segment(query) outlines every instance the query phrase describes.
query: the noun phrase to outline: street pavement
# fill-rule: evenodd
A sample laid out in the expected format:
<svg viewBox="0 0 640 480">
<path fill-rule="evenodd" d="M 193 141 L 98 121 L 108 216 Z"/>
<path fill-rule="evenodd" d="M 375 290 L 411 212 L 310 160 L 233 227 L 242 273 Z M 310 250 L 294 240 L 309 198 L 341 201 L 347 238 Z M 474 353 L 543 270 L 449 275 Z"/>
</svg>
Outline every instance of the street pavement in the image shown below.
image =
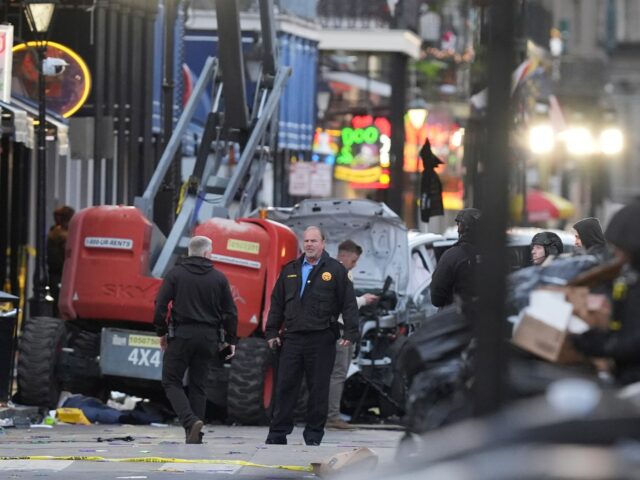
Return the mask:
<svg viewBox="0 0 640 480">
<path fill-rule="evenodd" d="M 321 446 L 306 446 L 302 439 L 302 429 L 297 427 L 289 437 L 289 445 L 264 445 L 268 428 L 218 425 L 207 425 L 204 429 L 204 445 L 184 445 L 184 429 L 178 426 L 80 425 L 57 424 L 51 428 L 34 427 L 27 429 L 6 428 L 0 434 L 0 457 L 32 457 L 28 459 L 0 460 L 0 479 L 45 479 L 54 478 L 99 480 L 106 479 L 169 479 L 173 478 L 206 479 L 228 478 L 230 474 L 247 479 L 271 479 L 316 478 L 309 468 L 312 462 L 318 462 L 340 452 L 347 452 L 360 447 L 369 447 L 378 457 L 378 469 L 392 465 L 397 444 L 402 434 L 398 429 L 366 426 L 350 431 L 328 430 Z M 32 459 L 37 456 L 72 457 L 67 459 L 45 460 Z M 101 459 L 129 459 L 124 461 L 105 461 Z"/>
</svg>

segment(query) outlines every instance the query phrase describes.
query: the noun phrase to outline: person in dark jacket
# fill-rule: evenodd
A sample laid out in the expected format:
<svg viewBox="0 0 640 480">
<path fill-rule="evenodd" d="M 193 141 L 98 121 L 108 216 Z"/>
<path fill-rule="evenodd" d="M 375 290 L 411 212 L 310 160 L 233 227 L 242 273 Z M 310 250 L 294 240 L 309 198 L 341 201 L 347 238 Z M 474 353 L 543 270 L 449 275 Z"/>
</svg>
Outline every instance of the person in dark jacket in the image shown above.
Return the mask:
<svg viewBox="0 0 640 480">
<path fill-rule="evenodd" d="M 429 139 L 427 138 L 419 153 L 419 156 L 423 163 L 423 172 L 421 176 L 421 185 L 419 202 L 421 218 L 422 222 L 428 222 L 432 217 L 444 215 L 444 209 L 442 195 L 442 184 L 440 179 L 436 170 L 438 166 L 444 163 L 433 153 Z"/>
<path fill-rule="evenodd" d="M 593 255 L 601 261 L 609 260 L 610 256 L 603 231 L 600 223 L 598 219 L 593 217 L 589 217 L 581 220 L 573 225 L 575 232 L 575 246 L 579 249 L 583 249 L 586 254 Z"/>
<path fill-rule="evenodd" d="M 549 256 L 557 256 L 563 253 L 564 246 L 561 239 L 557 234 L 547 231 L 540 232 L 533 236 L 531 243 L 531 259 L 533 265 L 542 265 Z"/>
<path fill-rule="evenodd" d="M 275 411 L 266 440 L 267 444 L 287 444 L 287 435 L 293 431 L 293 415 L 303 377 L 309 390 L 309 401 L 303 437 L 307 445 L 319 445 L 324 435 L 324 429 L 327 418 L 330 378 L 336 355 L 336 341 L 340 335 L 337 320 L 342 313 L 344 328 L 341 346 L 348 346 L 357 342 L 359 336 L 358 311 L 353 285 L 344 266 L 325 252 L 325 236 L 318 227 L 309 226 L 303 234 L 304 255 L 284 266 L 273 290 L 265 335 L 271 349 L 281 347 L 277 378 Z"/>
<path fill-rule="evenodd" d="M 206 406 L 205 385 L 211 361 L 217 353 L 219 329 L 224 327 L 225 341 L 230 345 L 228 359 L 234 355 L 237 329 L 237 311 L 228 281 L 222 273 L 214 268 L 209 258 L 213 245 L 209 238 L 195 235 L 189 242 L 188 251 L 189 256 L 168 272 L 156 297 L 154 323 L 157 335 L 161 337 L 161 347 L 165 352 L 163 360 L 162 383 L 166 395 L 186 432 L 186 443 L 202 443 L 202 430 Z M 183 387 L 183 377 L 188 368 L 189 398 L 185 394 Z"/>
<path fill-rule="evenodd" d="M 624 385 L 640 381 L 640 221 L 640 202 L 635 202 L 624 207 L 613 216 L 607 228 L 605 237 L 613 245 L 616 259 L 626 262 L 620 275 L 614 282 L 612 291 L 613 303 L 611 326 L 609 330 L 593 328 L 580 335 L 570 337 L 578 350 L 593 357 L 607 357 L 614 360 L 616 379 Z"/>
<path fill-rule="evenodd" d="M 50 228 L 47 238 L 47 264 L 48 268 L 50 293 L 53 299 L 53 312 L 54 316 L 58 316 L 58 302 L 65 256 L 66 240 L 67 242 L 69 224 L 75 212 L 73 208 L 66 205 L 55 209 L 53 215 L 55 224 Z"/>
<path fill-rule="evenodd" d="M 430 287 L 432 304 L 437 307 L 444 307 L 453 303 L 456 296 L 460 297 L 463 305 L 475 298 L 474 271 L 477 262 L 478 252 L 476 245 L 476 235 L 481 215 L 480 210 L 473 208 L 468 208 L 460 211 L 455 219 L 458 229 L 459 239 L 456 244 L 443 253 L 435 269 Z"/>
<path fill-rule="evenodd" d="M 336 346 L 336 357 L 330 380 L 328 416 L 325 427 L 329 429 L 352 429 L 350 425 L 340 418 L 340 405 L 343 391 L 349 368 L 355 349 L 355 345 L 343 346 L 340 339 Z M 352 270 L 356 265 L 363 251 L 361 247 L 352 240 L 348 239 L 339 244 L 338 249 L 337 259 L 348 271 L 349 278 L 352 279 Z M 355 298 L 358 308 L 375 303 L 379 300 L 379 297 L 369 292 Z M 339 318 L 338 323 L 343 324 L 343 320 Z"/>
</svg>

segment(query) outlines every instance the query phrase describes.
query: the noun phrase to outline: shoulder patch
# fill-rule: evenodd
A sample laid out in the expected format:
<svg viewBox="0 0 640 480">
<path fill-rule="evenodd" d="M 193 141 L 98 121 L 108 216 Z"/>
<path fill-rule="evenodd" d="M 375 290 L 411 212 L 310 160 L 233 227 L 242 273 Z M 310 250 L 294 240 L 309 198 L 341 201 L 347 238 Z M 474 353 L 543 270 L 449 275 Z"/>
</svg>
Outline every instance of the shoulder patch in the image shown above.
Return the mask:
<svg viewBox="0 0 640 480">
<path fill-rule="evenodd" d="M 351 271 L 348 271 L 347 275 L 349 280 L 352 282 L 353 282 L 353 275 Z"/>
</svg>

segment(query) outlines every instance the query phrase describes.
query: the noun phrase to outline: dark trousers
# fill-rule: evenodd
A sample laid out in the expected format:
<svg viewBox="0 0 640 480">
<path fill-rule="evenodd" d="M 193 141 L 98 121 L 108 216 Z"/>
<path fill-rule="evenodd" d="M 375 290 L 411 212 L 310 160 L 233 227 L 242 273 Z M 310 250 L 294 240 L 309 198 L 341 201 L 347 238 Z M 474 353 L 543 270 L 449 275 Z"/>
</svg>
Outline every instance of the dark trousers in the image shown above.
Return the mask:
<svg viewBox="0 0 640 480">
<path fill-rule="evenodd" d="M 289 335 L 284 339 L 280 354 L 276 391 L 276 402 L 274 414 L 267 439 L 267 443 L 286 444 L 286 436 L 292 432 L 294 426 L 293 419 L 295 409 L 303 376 L 309 389 L 309 401 L 307 409 L 306 424 L 303 435 L 306 444 L 319 444 L 324 436 L 324 426 L 327 419 L 330 378 L 336 356 L 336 336 L 332 329 L 322 331 L 301 333 Z"/>
<path fill-rule="evenodd" d="M 206 407 L 206 399 L 205 388 L 211 362 L 217 347 L 217 336 L 214 329 L 207 329 L 211 331 L 198 335 L 194 335 L 189 338 L 176 337 L 169 339 L 168 347 L 164 353 L 162 375 L 162 385 L 175 413 L 178 417 L 183 427 L 189 428 L 198 420 L 204 420 Z M 189 394 L 188 399 L 183 387 L 183 377 L 188 368 L 188 388 Z"/>
</svg>

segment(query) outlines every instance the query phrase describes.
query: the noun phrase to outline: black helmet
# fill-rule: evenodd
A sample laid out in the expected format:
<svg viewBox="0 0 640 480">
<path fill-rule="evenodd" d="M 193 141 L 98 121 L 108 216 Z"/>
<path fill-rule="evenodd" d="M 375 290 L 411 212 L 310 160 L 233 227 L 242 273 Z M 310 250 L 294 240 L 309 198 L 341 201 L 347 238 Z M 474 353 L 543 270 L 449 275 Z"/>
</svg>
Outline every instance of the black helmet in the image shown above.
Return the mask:
<svg viewBox="0 0 640 480">
<path fill-rule="evenodd" d="M 455 221 L 458 225 L 459 240 L 473 243 L 476 234 L 477 226 L 480 220 L 481 214 L 480 210 L 473 208 L 467 208 L 459 211 L 455 218 Z"/>
<path fill-rule="evenodd" d="M 459 211 L 455 218 L 455 222 L 463 225 L 466 227 L 471 227 L 479 221 L 481 214 L 480 210 L 473 208 L 467 208 Z"/>
<path fill-rule="evenodd" d="M 531 242 L 531 246 L 536 245 L 540 245 L 544 247 L 545 252 L 545 256 L 553 255 L 555 256 L 563 253 L 563 244 L 561 239 L 556 233 L 546 231 L 538 233 L 533 237 Z"/>
</svg>

